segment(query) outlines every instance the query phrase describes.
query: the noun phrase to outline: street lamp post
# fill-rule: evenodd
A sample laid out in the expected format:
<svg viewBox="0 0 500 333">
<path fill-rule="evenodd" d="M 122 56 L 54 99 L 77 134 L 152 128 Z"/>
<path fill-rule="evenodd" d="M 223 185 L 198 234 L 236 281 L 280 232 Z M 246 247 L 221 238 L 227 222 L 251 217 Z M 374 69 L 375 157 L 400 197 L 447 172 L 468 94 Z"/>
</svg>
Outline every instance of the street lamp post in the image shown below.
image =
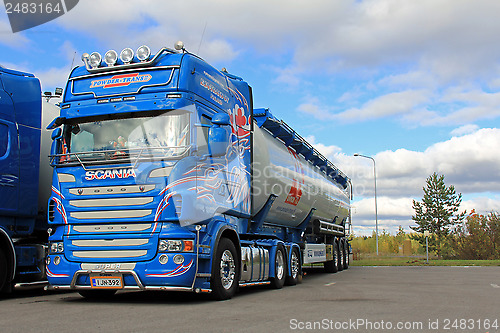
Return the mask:
<svg viewBox="0 0 500 333">
<path fill-rule="evenodd" d="M 376 252 L 377 256 L 379 255 L 379 251 L 378 230 L 378 219 L 377 198 L 377 194 L 376 173 L 376 165 L 375 160 L 371 157 L 356 153 L 356 154 L 353 155 L 356 157 L 362 157 L 370 159 L 373 163 L 374 177 L 374 188 L 375 208 L 375 215 L 376 225 L 375 223 L 376 229 Z"/>
</svg>

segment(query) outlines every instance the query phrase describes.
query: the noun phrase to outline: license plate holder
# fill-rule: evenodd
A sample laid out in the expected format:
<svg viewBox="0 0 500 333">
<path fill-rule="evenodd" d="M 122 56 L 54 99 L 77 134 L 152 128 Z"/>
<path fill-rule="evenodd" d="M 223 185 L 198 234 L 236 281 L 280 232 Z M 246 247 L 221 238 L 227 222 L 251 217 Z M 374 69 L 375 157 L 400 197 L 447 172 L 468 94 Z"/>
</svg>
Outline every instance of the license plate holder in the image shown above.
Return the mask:
<svg viewBox="0 0 500 333">
<path fill-rule="evenodd" d="M 122 289 L 123 287 L 123 277 L 120 275 L 115 275 L 113 276 L 90 276 L 90 281 L 92 290 L 93 289 Z"/>
</svg>

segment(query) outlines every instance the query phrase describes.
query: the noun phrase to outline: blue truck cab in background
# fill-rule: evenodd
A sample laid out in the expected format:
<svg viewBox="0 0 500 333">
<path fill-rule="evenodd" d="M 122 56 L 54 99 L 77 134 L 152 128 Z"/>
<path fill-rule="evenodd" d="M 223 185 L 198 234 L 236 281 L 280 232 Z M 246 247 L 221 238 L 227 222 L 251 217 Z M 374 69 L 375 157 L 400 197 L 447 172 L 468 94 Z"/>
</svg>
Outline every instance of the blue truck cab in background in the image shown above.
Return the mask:
<svg viewBox="0 0 500 333">
<path fill-rule="evenodd" d="M 135 52 L 127 47 L 119 55 L 111 49 L 103 57 L 97 52 L 82 55 L 84 66 L 75 68 L 68 79 L 60 114 L 49 127 L 54 130 L 50 161 L 53 167 L 52 192 L 48 203 L 49 253 L 46 262 L 47 275 L 52 288 L 78 290 L 84 297 L 102 297 L 111 295 L 118 290 L 166 290 L 206 292 L 220 300 L 232 297 L 239 286 L 265 284 L 278 288 L 299 282 L 302 263 L 323 262 L 327 271 L 334 272 L 348 267 L 346 232 L 350 222 L 350 180 L 346 176 L 284 123 L 278 120 L 267 109 L 253 109 L 251 88 L 246 82 L 224 70 L 219 71 L 180 46 L 175 50 L 164 48 L 153 56 L 145 45 Z"/>
<path fill-rule="evenodd" d="M 50 175 L 48 163 L 48 148 L 43 157 L 41 153 L 46 148 L 41 145 L 42 135 L 42 95 L 39 81 L 34 75 L 0 67 L 0 292 L 8 292 L 15 285 L 40 287 L 47 283 L 45 276 L 45 257 L 47 242 L 47 222 L 46 218 L 47 203 L 50 192 Z"/>
</svg>

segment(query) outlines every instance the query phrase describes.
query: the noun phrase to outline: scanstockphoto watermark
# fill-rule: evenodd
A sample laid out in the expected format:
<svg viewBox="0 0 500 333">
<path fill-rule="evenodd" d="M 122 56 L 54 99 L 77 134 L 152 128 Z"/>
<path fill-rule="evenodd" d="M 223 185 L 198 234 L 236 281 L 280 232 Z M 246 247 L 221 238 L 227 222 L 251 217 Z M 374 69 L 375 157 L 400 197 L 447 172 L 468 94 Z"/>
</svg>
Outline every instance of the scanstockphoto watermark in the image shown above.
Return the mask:
<svg viewBox="0 0 500 333">
<path fill-rule="evenodd" d="M 29 29 L 40 25 L 55 19 L 63 15 L 72 9 L 78 4 L 79 0 L 4 0 L 5 9 L 8 16 L 12 31 L 14 33 Z"/>
<path fill-rule="evenodd" d="M 394 322 L 381 320 L 379 321 L 373 321 L 366 319 L 358 318 L 360 319 L 351 319 L 343 321 L 337 321 L 325 318 L 320 321 L 300 321 L 296 319 L 290 319 L 290 329 L 295 330 L 317 330 L 352 331 L 360 330 L 361 331 L 376 331 L 399 330 L 418 331 L 427 328 L 422 321 L 418 321 L 414 322 L 410 321 L 404 322 Z"/>
<path fill-rule="evenodd" d="M 290 319 L 289 328 L 292 330 L 311 330 L 348 331 L 379 331 L 383 332 L 388 331 L 402 331 L 413 332 L 426 330 L 439 331 L 478 331 L 485 330 L 491 332 L 498 332 L 500 327 L 498 318 L 485 318 L 481 319 L 467 318 L 461 318 L 429 319 L 425 321 L 396 321 L 398 322 L 379 320 L 372 320 L 360 318 L 341 321 L 337 321 L 325 318 L 319 321 L 302 321 L 295 319 Z"/>
</svg>

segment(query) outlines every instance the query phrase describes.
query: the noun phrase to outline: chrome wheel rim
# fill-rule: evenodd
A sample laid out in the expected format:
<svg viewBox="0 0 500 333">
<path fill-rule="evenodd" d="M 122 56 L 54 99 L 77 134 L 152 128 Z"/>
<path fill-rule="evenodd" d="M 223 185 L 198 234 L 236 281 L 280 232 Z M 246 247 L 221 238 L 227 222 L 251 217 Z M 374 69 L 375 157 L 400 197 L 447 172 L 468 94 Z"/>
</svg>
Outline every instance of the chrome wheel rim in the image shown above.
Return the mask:
<svg viewBox="0 0 500 333">
<path fill-rule="evenodd" d="M 295 251 L 292 252 L 291 263 L 291 268 L 292 278 L 295 279 L 297 278 L 299 271 L 299 260 L 297 255 Z"/>
<path fill-rule="evenodd" d="M 235 276 L 235 261 L 231 251 L 225 250 L 222 255 L 220 265 L 220 271 L 221 281 L 223 288 L 227 290 L 231 288 L 234 282 Z"/>
<path fill-rule="evenodd" d="M 276 258 L 276 278 L 280 280 L 283 278 L 284 274 L 284 260 L 282 251 L 277 251 Z"/>
</svg>

